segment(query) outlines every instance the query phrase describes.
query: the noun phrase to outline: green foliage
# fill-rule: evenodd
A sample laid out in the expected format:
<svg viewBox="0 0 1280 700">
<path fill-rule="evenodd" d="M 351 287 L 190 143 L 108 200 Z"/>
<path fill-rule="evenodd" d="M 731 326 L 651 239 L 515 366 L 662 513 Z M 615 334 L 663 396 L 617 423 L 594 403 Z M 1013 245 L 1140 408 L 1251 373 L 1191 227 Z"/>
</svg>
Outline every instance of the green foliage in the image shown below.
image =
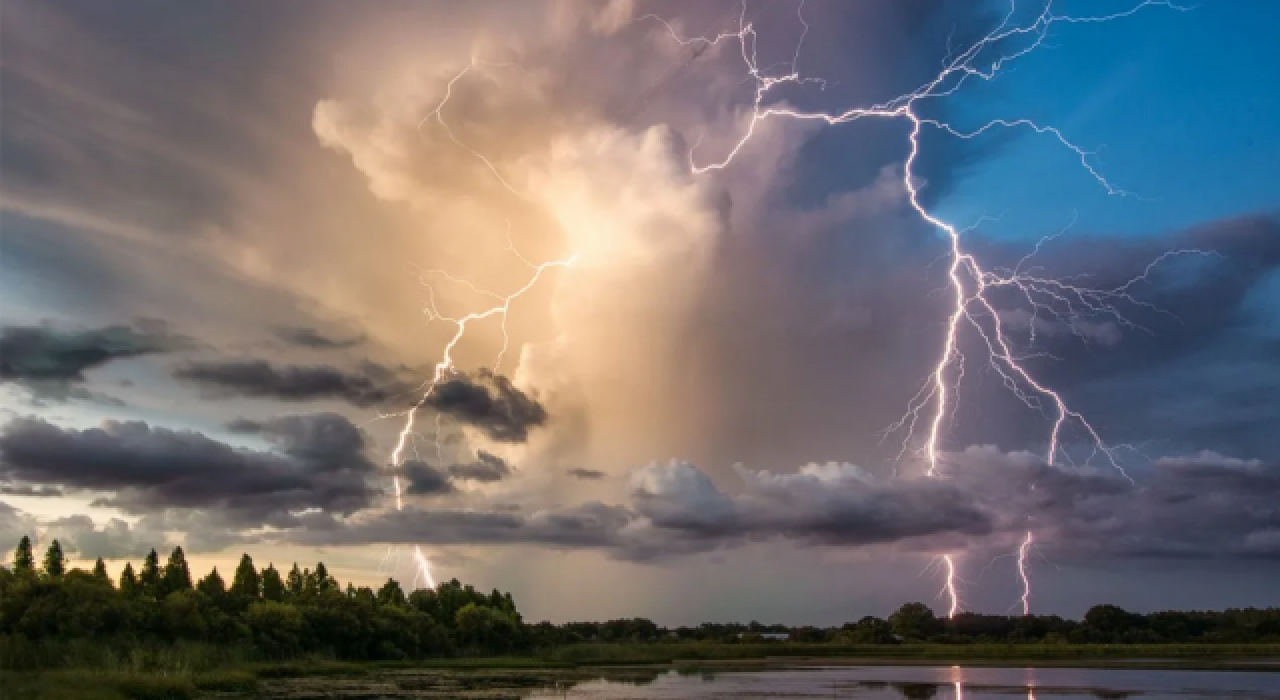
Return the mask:
<svg viewBox="0 0 1280 700">
<path fill-rule="evenodd" d="M 119 581 L 119 589 L 125 596 L 132 596 L 137 594 L 140 590 L 140 586 L 131 563 L 126 563 L 121 573 Z"/>
<path fill-rule="evenodd" d="M 273 565 L 269 565 L 261 574 L 261 587 L 263 600 L 274 602 L 283 602 L 285 595 L 285 588 L 284 583 L 278 572 Z"/>
<path fill-rule="evenodd" d="M 179 591 L 190 590 L 193 588 L 190 572 L 182 549 L 179 545 L 172 552 L 164 569 L 160 589 L 162 596 Z"/>
<path fill-rule="evenodd" d="M 407 605 L 407 599 L 403 591 L 398 582 L 389 578 L 385 584 L 380 588 L 377 594 L 377 600 L 379 604 L 392 606 L 403 607 Z"/>
<path fill-rule="evenodd" d="M 260 579 L 250 556 L 244 553 L 235 572 L 230 590 L 230 595 L 247 600 L 257 600 L 260 595 Z"/>
<path fill-rule="evenodd" d="M 291 596 L 298 598 L 302 596 L 304 585 L 302 574 L 296 562 L 295 562 L 287 577 L 286 584 L 286 588 Z"/>
<path fill-rule="evenodd" d="M 46 576 L 50 578 L 56 578 L 60 577 L 65 573 L 66 559 L 61 546 L 59 542 L 55 538 L 52 542 L 46 552 L 43 563 L 43 570 Z"/>
<path fill-rule="evenodd" d="M 922 603 L 914 602 L 905 604 L 889 617 L 888 623 L 893 633 L 910 640 L 922 640 L 931 638 L 941 631 L 942 625 L 929 607 Z"/>
<path fill-rule="evenodd" d="M 487 596 L 453 581 L 433 591 L 415 591 L 411 602 L 398 582 L 390 580 L 378 591 L 348 586 L 345 593 L 323 564 L 289 577 L 301 583 L 295 596 L 271 564 L 259 574 L 248 555 L 243 556 L 230 592 L 215 568 L 193 588 L 183 553 L 177 548 L 162 569 L 153 550 L 142 567 L 145 577 L 135 576 L 132 563 L 125 563 L 117 589 L 105 575 L 105 564 L 94 574 L 76 569 L 57 576 L 22 576 L 0 568 L 0 662 L 4 667 L 33 669 L 65 666 L 137 670 L 214 668 L 239 655 L 268 661 L 313 657 L 390 661 L 449 656 L 461 648 L 472 654 L 505 653 L 527 647 L 528 636 L 510 595 L 495 591 Z"/>
<path fill-rule="evenodd" d="M 13 568 L 15 573 L 34 573 L 35 567 L 32 544 L 28 536 L 23 536 L 14 552 L 13 563 Z"/>
<path fill-rule="evenodd" d="M 111 585 L 110 578 L 106 568 L 105 563 L 101 557 L 98 557 L 95 563 L 93 571 L 93 576 L 108 585 Z"/>
<path fill-rule="evenodd" d="M 161 581 L 161 573 L 159 568 L 158 555 L 153 548 L 146 557 L 138 577 L 138 588 L 141 593 L 148 596 L 159 597 Z"/>
<path fill-rule="evenodd" d="M 482 592 L 453 580 L 408 594 L 392 579 L 375 591 L 368 587 L 340 586 L 322 563 L 310 571 L 293 566 L 285 581 L 271 564 L 259 574 L 248 555 L 242 557 L 230 592 L 215 568 L 193 588 L 181 550 L 175 550 L 163 572 L 153 549 L 137 578 L 131 563 L 124 566 L 118 588 L 113 587 L 100 560 L 91 573 L 78 569 L 38 577 L 32 569 L 0 569 L 0 669 L 93 668 L 111 674 L 168 673 L 175 682 L 99 685 L 107 697 L 179 697 L 195 688 L 232 691 L 251 682 L 245 677 L 201 677 L 201 673 L 248 660 L 281 662 L 302 659 L 387 662 L 536 652 L 547 663 L 635 663 L 790 656 L 852 655 L 930 659 L 971 658 L 1066 659 L 1141 656 L 1241 657 L 1280 652 L 1280 648 L 1244 646 L 1260 642 L 1280 643 L 1280 609 L 1135 614 L 1113 606 L 1096 606 L 1079 622 L 1052 616 L 1005 616 L 964 613 L 942 620 L 921 603 L 906 604 L 887 619 L 871 617 L 833 628 L 723 623 L 668 629 L 642 618 L 589 622 L 525 624 L 510 593 Z"/>
<path fill-rule="evenodd" d="M 215 566 L 208 575 L 199 581 L 196 587 L 200 592 L 216 603 L 222 601 L 225 597 L 227 593 L 225 584 Z"/>
</svg>

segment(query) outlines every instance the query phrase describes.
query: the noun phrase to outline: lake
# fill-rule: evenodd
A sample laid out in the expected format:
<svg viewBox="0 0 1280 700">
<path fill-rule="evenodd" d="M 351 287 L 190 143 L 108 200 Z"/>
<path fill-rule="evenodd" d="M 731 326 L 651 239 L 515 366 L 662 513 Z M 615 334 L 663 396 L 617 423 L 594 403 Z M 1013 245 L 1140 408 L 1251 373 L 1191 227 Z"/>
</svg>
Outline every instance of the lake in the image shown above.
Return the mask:
<svg viewBox="0 0 1280 700">
<path fill-rule="evenodd" d="M 757 670 L 621 669 L 607 670 L 454 672 L 410 669 L 382 672 L 372 678 L 352 679 L 318 678 L 275 681 L 260 689 L 260 697 L 302 700 L 313 698 L 519 698 L 530 700 L 722 700 L 748 698 L 858 698 L 870 700 L 1039 700 L 1140 698 L 1144 700 L 1280 700 L 1280 671 L 1212 671 L 1133 669 L 1009 668 L 926 666 L 816 666 Z"/>
</svg>

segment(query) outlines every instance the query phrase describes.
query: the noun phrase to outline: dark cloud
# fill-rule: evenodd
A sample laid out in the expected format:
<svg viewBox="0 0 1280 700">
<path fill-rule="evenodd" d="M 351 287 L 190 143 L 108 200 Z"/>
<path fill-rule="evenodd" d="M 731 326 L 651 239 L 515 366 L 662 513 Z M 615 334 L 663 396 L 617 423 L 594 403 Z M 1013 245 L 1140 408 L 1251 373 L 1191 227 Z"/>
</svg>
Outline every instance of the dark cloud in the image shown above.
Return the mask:
<svg viewBox="0 0 1280 700">
<path fill-rule="evenodd" d="M 1040 382 L 1060 392 L 1114 442 L 1166 441 L 1180 452 L 1208 448 L 1280 458 L 1280 437 L 1262 427 L 1280 418 L 1280 406 L 1248 402 L 1251 390 L 1280 396 L 1280 372 L 1266 314 L 1275 312 L 1261 297 L 1280 269 L 1280 220 L 1266 217 L 1245 217 L 1218 221 L 1165 236 L 1137 239 L 1075 237 L 1049 243 L 1030 264 L 1043 266 L 1040 274 L 1060 277 L 1096 289 L 1123 289 L 1126 296 L 1116 295 L 1100 300 L 1112 305 L 1124 318 L 1088 309 L 1076 298 L 1076 311 L 1055 318 L 1042 310 L 1036 315 L 1013 294 L 996 299 L 1018 353 L 1028 356 L 1025 364 Z M 997 382 L 971 382 L 964 388 L 971 403 L 985 409 L 958 413 L 952 432 L 956 445 L 997 443 L 1007 449 L 1042 449 L 1048 426 L 1040 412 L 1028 411 Z M 981 254 L 994 265 L 1015 263 L 1027 250 L 988 245 Z M 1093 447 L 1074 424 L 1068 438 L 1067 448 L 1081 454 Z M 961 349 L 971 357 L 985 352 L 970 335 Z M 1167 256 L 1168 251 L 1201 251 Z"/>
<path fill-rule="evenodd" d="M 65 489 L 107 492 L 101 503 L 138 514 L 173 508 L 219 510 L 228 520 L 251 526 L 269 524 L 288 526 L 294 519 L 293 511 L 315 508 L 347 514 L 368 506 L 376 493 L 365 481 L 376 467 L 363 455 L 364 440 L 358 429 L 336 413 L 285 417 L 261 423 L 259 430 L 277 449 L 268 452 L 236 448 L 192 431 L 169 430 L 139 421 L 106 421 L 102 427 L 83 430 L 61 428 L 36 417 L 12 419 L 0 437 L 0 472 L 8 479 L 24 483 L 57 485 Z"/>
<path fill-rule="evenodd" d="M 411 460 L 404 463 L 402 470 L 408 482 L 407 493 L 417 495 L 435 495 L 451 493 L 455 490 L 448 474 L 431 466 L 424 462 Z"/>
<path fill-rule="evenodd" d="M 27 326 L 7 326 L 0 330 L 0 381 L 84 381 L 84 372 L 121 358 L 168 352 L 186 346 L 187 340 L 168 333 L 162 324 L 149 322 L 140 328 L 118 325 L 95 329 L 61 330 L 49 325 Z"/>
<path fill-rule="evenodd" d="M 1115 468 L 1067 468 L 1047 465 L 1041 458 L 1026 452 L 1004 453 L 992 447 L 974 447 L 947 457 L 946 478 L 998 515 L 999 527 L 1008 531 L 1035 530 L 1037 542 L 1056 559 L 1095 560 L 1119 557 L 1280 559 L 1280 511 L 1273 505 L 1280 501 L 1280 464 L 1229 457 L 1210 452 L 1164 458 L 1128 469 L 1131 480 Z"/>
<path fill-rule="evenodd" d="M 335 337 L 326 335 L 313 328 L 294 326 L 278 326 L 274 330 L 277 337 L 289 344 L 300 347 L 315 349 L 341 349 L 353 347 L 364 343 L 366 339 L 364 335 L 358 334 L 345 337 Z"/>
<path fill-rule="evenodd" d="M 1108 314 L 1093 313 L 1079 304 L 1080 313 L 1068 314 L 1062 319 L 1043 319 L 1039 337 L 1043 347 L 1056 359 L 1040 363 L 1039 374 L 1060 387 L 1101 379 L 1152 364 L 1170 362 L 1222 339 L 1225 334 L 1247 328 L 1253 322 L 1244 306 L 1252 291 L 1280 267 L 1280 220 L 1263 217 L 1245 217 L 1218 221 L 1157 239 L 1124 240 L 1075 237 L 1049 248 L 1040 264 L 1049 266 L 1052 274 L 1077 277 L 1082 285 L 1097 289 L 1125 288 L 1133 300 L 1117 297 L 1110 300 L 1133 326 Z M 993 264 L 1014 257 L 1014 251 L 992 251 Z M 1168 256 L 1153 266 L 1167 252 L 1180 250 L 1205 252 Z"/>
<path fill-rule="evenodd" d="M 604 478 L 605 473 L 601 471 L 582 468 L 573 468 L 566 471 L 568 475 L 579 479 L 588 480 L 598 480 Z"/>
<path fill-rule="evenodd" d="M 479 429 L 493 440 L 503 442 L 523 442 L 527 440 L 529 429 L 545 424 L 548 415 L 541 404 L 515 387 L 508 378 L 481 369 L 471 375 L 456 375 L 439 384 L 427 399 L 427 406 L 455 420 Z"/>
<path fill-rule="evenodd" d="M 411 494 L 432 495 L 451 493 L 456 490 L 453 483 L 456 480 L 467 480 L 488 483 L 499 481 L 510 474 L 510 466 L 501 458 L 480 449 L 474 462 L 454 464 L 442 469 L 436 468 L 424 462 L 415 460 L 407 461 L 403 466 L 403 472 L 409 484 L 407 492 Z"/>
<path fill-rule="evenodd" d="M 398 386 L 380 382 L 367 375 L 348 372 L 328 365 L 308 366 L 277 366 L 263 360 L 234 360 L 190 363 L 175 370 L 174 376 L 185 381 L 190 381 L 226 394 L 286 401 L 304 401 L 322 399 L 339 399 L 360 407 L 367 407 L 387 402 L 402 389 Z"/>
<path fill-rule="evenodd" d="M 0 494 L 11 495 L 37 497 L 60 497 L 64 495 L 62 490 L 58 488 L 49 486 L 24 484 L 16 485 L 8 484 L 0 485 Z"/>
<path fill-rule="evenodd" d="M 479 449 L 475 462 L 456 464 L 449 466 L 449 475 L 455 479 L 471 480 L 482 482 L 493 482 L 501 480 L 510 474 L 510 465 L 500 457 Z"/>
<path fill-rule="evenodd" d="M 992 530 L 991 517 L 973 498 L 941 480 L 902 481 L 881 485 L 859 468 L 846 464 L 810 465 L 791 475 L 736 468 L 747 487 L 741 495 L 731 496 L 719 490 L 704 473 L 689 463 L 674 462 L 668 465 L 650 465 L 635 475 L 633 496 L 638 511 L 658 527 L 687 537 L 726 541 L 780 537 L 816 544 L 859 545 L 891 542 L 947 533 L 981 536 Z"/>
<path fill-rule="evenodd" d="M 385 512 L 353 524 L 343 524 L 333 520 L 319 521 L 290 535 L 290 540 L 302 544 L 363 544 L 373 542 L 416 542 L 437 545 L 469 545 L 532 544 L 564 548 L 620 548 L 623 544 L 619 532 L 624 526 L 636 520 L 637 516 L 626 508 L 593 502 L 569 508 L 525 514 L 503 510 L 426 510 L 407 505 L 404 510 Z"/>
<path fill-rule="evenodd" d="M 529 544 L 552 547 L 601 549 L 620 559 L 651 560 L 774 539 L 787 540 L 805 546 L 839 547 L 888 546 L 929 553 L 956 549 L 1005 551 L 1032 530 L 1039 550 L 1058 561 L 1100 561 L 1114 558 L 1280 560 L 1280 466 L 1204 453 L 1155 460 L 1132 481 L 1114 468 L 1065 468 L 1048 465 L 1032 454 L 979 446 L 943 456 L 945 466 L 936 478 L 877 480 L 851 464 L 810 465 L 790 474 L 736 468 L 743 485 L 738 493 L 723 492 L 699 468 L 684 462 L 651 465 L 635 472 L 629 505 L 609 505 L 596 502 L 524 513 L 509 509 L 423 509 L 417 506 L 342 523 L 322 516 L 289 538 L 316 545 L 397 542 L 463 545 Z M 445 472 L 412 462 L 405 470 L 422 494 L 452 491 Z"/>
</svg>

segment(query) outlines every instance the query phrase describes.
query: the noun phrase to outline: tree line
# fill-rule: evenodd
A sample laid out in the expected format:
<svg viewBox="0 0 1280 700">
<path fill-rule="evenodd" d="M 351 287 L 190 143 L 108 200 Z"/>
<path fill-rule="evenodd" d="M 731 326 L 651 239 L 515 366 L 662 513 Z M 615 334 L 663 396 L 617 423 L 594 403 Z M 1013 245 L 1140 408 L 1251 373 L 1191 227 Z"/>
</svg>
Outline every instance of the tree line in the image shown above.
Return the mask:
<svg viewBox="0 0 1280 700">
<path fill-rule="evenodd" d="M 252 658 L 277 660 L 313 655 L 350 660 L 416 659 L 445 656 L 523 653 L 578 643 L 763 643 L 785 634 L 787 643 L 851 645 L 914 643 L 1280 643 L 1280 608 L 1138 614 L 1110 605 L 1095 606 L 1079 621 L 1043 615 L 1006 616 L 965 613 L 940 619 L 923 603 L 908 603 L 886 618 L 868 616 L 837 628 L 730 623 L 668 628 L 642 618 L 587 622 L 525 624 L 509 592 L 484 593 L 454 580 L 408 593 L 392 578 L 377 589 L 340 584 L 320 562 L 313 569 L 294 566 L 284 575 L 272 565 L 258 570 L 248 553 L 243 555 L 228 585 L 216 568 L 195 582 L 181 547 L 175 547 L 163 565 L 153 549 L 136 571 L 130 562 L 113 582 L 100 558 L 91 570 L 70 569 L 59 542 L 52 541 L 38 566 L 29 538 L 23 537 L 14 553 L 11 567 L 0 566 L 0 658 L 7 665 L 25 649 L 75 641 L 113 648 L 191 642 L 244 650 Z"/>
<path fill-rule="evenodd" d="M 284 576 L 272 564 L 259 571 L 249 554 L 243 555 L 228 585 L 216 568 L 194 582 L 181 547 L 174 548 L 164 566 L 153 549 L 136 571 L 130 562 L 113 583 L 101 558 L 90 571 L 68 569 L 61 545 L 54 540 L 37 567 L 29 538 L 23 537 L 14 553 L 11 568 L 0 567 L 0 639 L 8 652 L 18 653 L 24 645 L 82 640 L 119 647 L 187 641 L 248 649 L 256 659 L 285 659 L 314 654 L 352 660 L 393 660 L 467 654 L 503 654 L 529 647 L 528 632 L 510 594 L 495 590 L 487 594 L 454 580 L 406 594 L 398 582 L 390 578 L 378 589 L 339 584 L 321 562 L 312 569 L 300 569 L 296 564 Z"/>
</svg>

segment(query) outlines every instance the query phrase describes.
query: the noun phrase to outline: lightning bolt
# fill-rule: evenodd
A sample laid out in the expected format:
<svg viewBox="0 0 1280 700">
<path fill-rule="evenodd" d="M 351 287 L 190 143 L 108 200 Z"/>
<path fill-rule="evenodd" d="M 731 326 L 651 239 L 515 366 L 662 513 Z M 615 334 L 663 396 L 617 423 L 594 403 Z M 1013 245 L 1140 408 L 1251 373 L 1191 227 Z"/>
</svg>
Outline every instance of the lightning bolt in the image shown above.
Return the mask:
<svg viewBox="0 0 1280 700">
<path fill-rule="evenodd" d="M 1033 543 L 1033 532 L 1027 531 L 1025 538 L 1019 548 L 1018 552 L 1017 567 L 1019 575 L 1023 588 L 1023 593 L 1021 597 L 1021 602 L 1023 610 L 1023 615 L 1026 616 L 1030 614 L 1030 608 L 1031 586 L 1027 571 L 1027 556 Z"/>
<path fill-rule="evenodd" d="M 1052 139 L 1077 157 L 1082 168 L 1108 195 L 1123 196 L 1129 193 L 1109 181 L 1094 161 L 1095 154 L 1075 144 L 1060 129 L 1022 117 L 994 119 L 971 131 L 921 114 L 919 105 L 955 94 L 969 81 L 991 81 L 1009 64 L 1041 48 L 1053 25 L 1106 23 L 1127 18 L 1153 6 L 1186 11 L 1168 0 L 1143 0 L 1123 11 L 1097 16 L 1069 16 L 1055 13 L 1050 0 L 1032 22 L 1015 23 L 1016 0 L 1011 0 L 1007 14 L 994 29 L 958 53 L 949 52 L 940 71 L 920 87 L 881 103 L 834 112 L 807 111 L 768 101 L 769 94 L 779 86 L 826 82 L 801 75 L 797 68 L 803 37 L 799 40 L 794 58 L 780 74 L 760 67 L 757 55 L 757 32 L 747 18 L 747 3 L 743 1 L 737 29 L 708 37 L 683 38 L 670 22 L 652 15 L 678 43 L 703 53 L 723 44 L 737 44 L 748 75 L 755 88 L 748 121 L 741 135 L 719 160 L 698 161 L 700 137 L 689 151 L 690 170 L 699 174 L 726 169 L 747 146 L 764 120 L 782 118 L 836 125 L 869 119 L 903 120 L 910 125 L 902 181 L 910 206 L 921 219 L 943 234 L 949 245 L 948 277 L 952 303 L 938 359 L 924 385 L 908 403 L 906 412 L 888 431 L 903 433 L 901 458 L 923 422 L 928 427 L 919 453 L 926 459 L 928 476 L 938 476 L 945 419 L 952 411 L 966 363 L 959 342 L 962 329 L 972 329 L 986 352 L 987 363 L 1013 395 L 1030 408 L 1042 412 L 1052 422 L 1047 437 L 1046 461 L 1051 465 L 1060 454 L 1071 461 L 1062 444 L 1065 428 L 1077 425 L 1092 446 L 1086 464 L 1099 457 L 1126 476 L 1115 450 L 1083 415 L 1070 407 L 1060 393 L 1036 379 L 1016 352 L 990 294 L 995 290 L 1011 290 L 1021 295 L 1033 311 L 1032 338 L 1034 342 L 1034 321 L 1042 315 L 1068 320 L 1101 315 L 1130 328 L 1141 328 L 1122 313 L 1127 307 L 1155 308 L 1134 296 L 1133 288 L 1146 280 L 1156 265 L 1177 256 L 1208 253 L 1198 250 L 1176 250 L 1160 256 L 1139 276 L 1113 289 L 1095 289 L 1076 284 L 1073 280 L 1042 277 L 1028 263 L 1053 236 L 1043 240 L 1011 270 L 989 270 L 963 245 L 965 231 L 931 213 L 921 201 L 921 184 L 915 173 L 921 149 L 920 136 L 927 127 L 967 141 L 995 129 L 1022 129 Z M 954 557 L 943 555 L 951 617 L 959 610 Z M 1030 598 L 1029 583 L 1023 568 L 1024 609 Z M 1006 53 L 998 48 L 1016 40 L 1026 44 Z"/>
<path fill-rule="evenodd" d="M 948 613 L 948 618 L 954 618 L 960 608 L 959 599 L 956 584 L 956 570 L 952 555 L 943 555 L 943 560 L 945 564 L 945 568 L 944 591 L 947 595 L 950 602 Z"/>
<path fill-rule="evenodd" d="M 500 319 L 502 345 L 491 368 L 495 371 L 501 366 L 510 345 L 507 321 L 513 303 L 534 287 L 548 270 L 555 268 L 568 268 L 577 256 L 535 264 L 517 250 L 511 239 L 511 225 L 508 219 L 506 232 L 507 250 L 532 272 L 525 283 L 514 292 L 504 295 L 481 288 L 471 282 L 439 269 L 425 270 L 419 274 L 419 281 L 427 291 L 427 302 L 423 311 L 428 323 L 441 322 L 453 325 L 453 333 L 443 348 L 440 359 L 434 365 L 431 378 L 423 384 L 421 396 L 408 410 L 398 413 L 378 415 L 378 419 L 396 416 L 403 417 L 404 421 L 389 459 L 392 470 L 399 470 L 403 467 L 405 452 L 415 431 L 417 415 L 440 384 L 451 373 L 457 371 L 453 353 L 473 323 L 493 318 Z M 443 98 L 432 111 L 418 123 L 419 134 L 430 120 L 438 124 L 451 142 L 481 162 L 500 184 L 512 194 L 523 199 L 528 199 L 527 195 L 514 187 L 489 158 L 459 139 L 444 117 L 444 110 L 452 95 L 455 85 L 474 69 L 488 64 L 473 58 L 469 64 L 448 81 Z M 475 294 L 492 300 L 494 305 L 458 316 L 452 316 L 441 312 L 437 303 L 434 277 L 464 287 Z M 416 566 L 414 586 L 421 582 L 434 589 L 435 583 L 429 560 L 420 546 L 415 546 L 413 555 Z M 403 509 L 402 487 L 399 474 L 394 474 L 392 480 L 397 512 Z M 441 415 L 437 413 L 435 437 L 437 457 L 441 454 Z"/>
</svg>

